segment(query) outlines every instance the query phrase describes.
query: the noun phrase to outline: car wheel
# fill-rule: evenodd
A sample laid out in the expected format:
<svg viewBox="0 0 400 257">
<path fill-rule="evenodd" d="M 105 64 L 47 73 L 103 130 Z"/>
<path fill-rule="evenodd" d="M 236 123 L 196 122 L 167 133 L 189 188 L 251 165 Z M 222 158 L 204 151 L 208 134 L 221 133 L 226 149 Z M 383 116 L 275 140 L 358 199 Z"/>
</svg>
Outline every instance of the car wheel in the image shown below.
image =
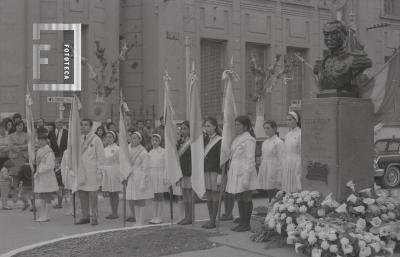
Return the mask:
<svg viewBox="0 0 400 257">
<path fill-rule="evenodd" d="M 392 188 L 397 187 L 400 183 L 400 171 L 399 167 L 395 166 L 389 166 L 385 171 L 385 173 L 383 177 L 383 183 L 384 187 L 388 188 Z"/>
</svg>

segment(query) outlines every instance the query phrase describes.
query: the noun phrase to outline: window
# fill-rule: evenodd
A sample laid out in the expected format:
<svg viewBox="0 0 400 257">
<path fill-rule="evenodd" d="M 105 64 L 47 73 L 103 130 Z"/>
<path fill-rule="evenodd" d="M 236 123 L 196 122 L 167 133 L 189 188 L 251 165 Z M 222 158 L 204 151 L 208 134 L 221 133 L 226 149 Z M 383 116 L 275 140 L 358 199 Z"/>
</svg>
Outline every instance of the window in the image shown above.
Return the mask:
<svg viewBox="0 0 400 257">
<path fill-rule="evenodd" d="M 387 15 L 393 15 L 400 16 L 400 2 L 397 0 L 384 0 L 384 14 Z"/>
<path fill-rule="evenodd" d="M 225 57 L 226 45 L 225 41 L 221 41 L 208 39 L 202 39 L 200 43 L 200 67 L 201 103 L 202 115 L 203 117 L 212 116 L 221 121 L 222 119 L 222 103 L 223 89 L 221 79 L 222 73 L 226 66 L 226 59 Z"/>
<path fill-rule="evenodd" d="M 245 61 L 246 75 L 245 81 L 246 83 L 245 87 L 246 95 L 245 104 L 246 102 L 246 113 L 255 121 L 256 108 L 256 104 L 251 95 L 254 94 L 255 86 L 255 78 L 253 73 L 251 70 L 251 65 L 250 61 L 253 55 L 255 57 L 257 65 L 264 70 L 266 62 L 266 45 L 257 44 L 253 43 L 246 43 L 246 57 Z M 265 101 L 268 99 L 265 95 Z"/>
<path fill-rule="evenodd" d="M 288 48 L 285 57 L 285 67 L 287 71 L 286 77 L 288 78 L 286 82 L 286 88 L 287 108 L 291 107 L 289 106 L 298 104 L 302 100 L 303 96 L 304 73 L 303 69 L 304 69 L 302 62 L 295 56 L 298 55 L 306 59 L 307 52 L 305 49 L 293 48 Z"/>
</svg>

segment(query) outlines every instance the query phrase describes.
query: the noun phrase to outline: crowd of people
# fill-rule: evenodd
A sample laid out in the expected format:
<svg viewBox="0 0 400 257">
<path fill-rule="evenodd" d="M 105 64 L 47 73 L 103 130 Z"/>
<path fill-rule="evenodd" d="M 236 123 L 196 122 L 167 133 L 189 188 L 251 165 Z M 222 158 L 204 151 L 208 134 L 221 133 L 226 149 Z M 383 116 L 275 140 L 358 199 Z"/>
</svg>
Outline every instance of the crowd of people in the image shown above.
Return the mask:
<svg viewBox="0 0 400 257">
<path fill-rule="evenodd" d="M 33 196 L 40 201 L 37 222 L 49 221 L 49 211 L 51 202 L 55 197 L 57 202 L 53 207 L 62 209 L 64 198 L 72 200 L 71 191 L 75 181 L 84 181 L 75 185 L 80 204 L 81 218 L 75 223 L 98 225 L 98 191 L 110 199 L 110 213 L 105 219 L 119 219 L 118 210 L 121 192 L 126 189 L 125 197 L 131 214 L 126 220 L 141 225 L 150 219 L 149 223 L 156 224 L 162 223 L 164 195 L 172 190 L 182 215 L 179 225 L 191 224 L 193 217 L 193 196 L 191 179 L 192 169 L 189 122 L 185 121 L 177 125 L 179 163 L 182 171 L 182 178 L 175 184 L 171 184 L 166 173 L 166 151 L 164 147 L 164 122 L 160 117 L 160 126 L 153 128 L 151 120 L 133 122 L 128 130 L 127 138 L 130 168 L 120 169 L 119 135 L 117 126 L 111 122 L 94 128 L 92 120 L 86 118 L 81 120 L 81 158 L 80 171 L 74 174 L 68 164 L 68 129 L 61 119 L 46 125 L 43 119 L 38 120 L 35 125 L 36 151 L 35 166 L 33 174 L 28 162 L 28 135 L 20 114 L 16 114 L 11 118 L 4 119 L 0 125 L 0 189 L 3 210 L 10 210 L 13 206 L 8 205 L 9 194 L 15 204 L 19 199 L 24 203 L 23 210 L 34 207 Z M 208 229 L 215 228 L 220 199 L 220 192 L 223 192 L 225 212 L 219 220 L 233 220 L 237 224 L 232 230 L 240 232 L 250 230 L 250 220 L 253 209 L 252 197 L 255 190 L 265 191 L 269 199 L 272 199 L 278 190 L 293 192 L 301 189 L 301 157 L 300 153 L 301 141 L 300 116 L 298 112 L 288 112 L 287 121 L 290 130 L 283 140 L 279 137 L 277 123 L 271 120 L 264 122 L 264 128 L 267 138 L 262 145 L 261 163 L 257 172 L 256 167 L 256 141 L 250 118 L 246 116 L 238 116 L 235 121 L 235 129 L 236 135 L 230 147 L 230 161 L 220 168 L 220 162 L 222 135 L 217 120 L 213 117 L 206 118 L 203 125 L 204 139 L 204 177 L 206 192 L 205 196 L 210 220 L 201 227 Z M 153 217 L 144 217 L 143 208 L 152 201 L 154 210 Z M 239 211 L 239 218 L 235 220 L 232 213 L 236 199 Z M 85 176 L 81 179 L 77 179 L 73 176 Z"/>
</svg>

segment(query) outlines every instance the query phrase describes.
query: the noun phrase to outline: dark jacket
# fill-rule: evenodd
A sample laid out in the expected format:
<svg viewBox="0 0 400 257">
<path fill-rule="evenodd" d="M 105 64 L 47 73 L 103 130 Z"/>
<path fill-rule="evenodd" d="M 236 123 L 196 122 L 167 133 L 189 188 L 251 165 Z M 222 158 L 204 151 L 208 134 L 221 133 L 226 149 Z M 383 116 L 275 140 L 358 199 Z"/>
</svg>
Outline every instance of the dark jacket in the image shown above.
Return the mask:
<svg viewBox="0 0 400 257">
<path fill-rule="evenodd" d="M 182 172 L 182 175 L 185 177 L 191 177 L 191 147 L 189 146 L 186 150 L 180 157 L 180 159 L 179 159 Z M 179 153 L 180 144 L 178 146 L 178 151 Z"/>
<path fill-rule="evenodd" d="M 216 172 L 221 175 L 220 160 L 221 144 L 222 140 L 219 140 L 209 151 L 205 156 L 204 159 L 204 171 L 207 172 Z M 207 136 L 204 140 L 205 145 L 204 147 L 206 150 L 206 144 L 207 146 L 209 140 Z"/>
<path fill-rule="evenodd" d="M 68 140 L 68 130 L 64 129 L 63 128 L 60 143 L 60 145 L 57 144 L 57 136 L 54 130 L 49 133 L 50 142 L 50 146 L 54 153 L 56 158 L 62 158 L 64 152 L 67 148 Z"/>
</svg>

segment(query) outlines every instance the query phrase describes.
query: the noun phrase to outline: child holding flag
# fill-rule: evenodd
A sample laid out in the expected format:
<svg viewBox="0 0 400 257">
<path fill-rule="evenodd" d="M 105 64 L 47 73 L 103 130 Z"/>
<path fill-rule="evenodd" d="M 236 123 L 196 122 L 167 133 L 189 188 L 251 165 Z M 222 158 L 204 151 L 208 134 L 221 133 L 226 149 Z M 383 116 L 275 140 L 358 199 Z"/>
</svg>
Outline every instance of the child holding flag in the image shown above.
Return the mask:
<svg viewBox="0 0 400 257">
<path fill-rule="evenodd" d="M 40 215 L 38 219 L 35 220 L 38 222 L 46 222 L 50 220 L 48 215 L 53 193 L 58 191 L 58 186 L 56 178 L 54 171 L 55 162 L 55 158 L 54 154 L 52 150 L 48 144 L 48 138 L 46 134 L 39 134 L 38 138 L 39 140 L 39 148 L 36 155 L 36 163 L 37 167 L 34 176 L 34 193 L 38 194 L 38 198 L 41 200 Z"/>
</svg>

